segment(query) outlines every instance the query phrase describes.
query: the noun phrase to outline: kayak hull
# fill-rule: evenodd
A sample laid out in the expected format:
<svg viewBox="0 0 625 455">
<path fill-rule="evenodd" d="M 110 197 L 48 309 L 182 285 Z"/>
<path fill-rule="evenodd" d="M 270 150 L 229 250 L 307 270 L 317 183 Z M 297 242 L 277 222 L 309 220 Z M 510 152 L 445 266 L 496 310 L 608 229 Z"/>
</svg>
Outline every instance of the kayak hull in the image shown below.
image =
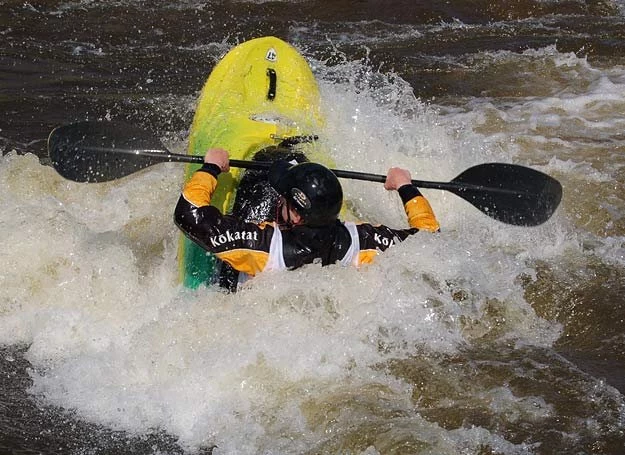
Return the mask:
<svg viewBox="0 0 625 455">
<path fill-rule="evenodd" d="M 188 154 L 203 155 L 210 148 L 222 148 L 228 150 L 231 159 L 250 160 L 261 150 L 280 143 L 286 138 L 315 135 L 323 126 L 317 82 L 308 63 L 294 47 L 275 37 L 264 37 L 245 42 L 233 48 L 215 66 L 201 91 L 190 133 Z M 185 287 L 194 289 L 201 285 L 215 284 L 218 267 L 217 259 L 185 237 L 181 235 L 178 258 L 179 262 L 180 279 Z M 242 170 L 233 167 L 230 172 L 220 174 L 218 186 L 211 203 L 225 213 L 230 213 L 242 175 Z M 314 143 L 307 145 L 306 157 L 310 159 L 331 164 Z M 199 165 L 187 165 L 185 172 L 186 182 Z"/>
</svg>

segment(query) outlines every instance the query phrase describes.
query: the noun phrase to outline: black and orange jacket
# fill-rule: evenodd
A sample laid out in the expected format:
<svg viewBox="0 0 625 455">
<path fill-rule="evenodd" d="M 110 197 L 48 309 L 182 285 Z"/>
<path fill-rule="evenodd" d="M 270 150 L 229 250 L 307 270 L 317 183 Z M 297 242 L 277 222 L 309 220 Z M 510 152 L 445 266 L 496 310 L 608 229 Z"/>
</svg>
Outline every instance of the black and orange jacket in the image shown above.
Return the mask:
<svg viewBox="0 0 625 455">
<path fill-rule="evenodd" d="M 422 230 L 433 232 L 438 231 L 439 225 L 429 203 L 413 185 L 406 185 L 399 189 L 410 227 L 406 229 L 393 229 L 386 226 L 338 221 L 334 224 L 321 227 L 298 226 L 282 229 L 275 223 L 250 223 L 229 215 L 224 215 L 216 208 L 210 205 L 211 197 L 217 185 L 218 166 L 209 164 L 204 166 L 193 175 L 184 188 L 175 210 L 174 219 L 176 224 L 191 240 L 229 264 L 235 269 L 253 276 L 264 270 L 292 269 L 317 261 L 325 265 L 339 262 L 344 265 L 358 265 L 371 262 L 378 253 Z"/>
</svg>

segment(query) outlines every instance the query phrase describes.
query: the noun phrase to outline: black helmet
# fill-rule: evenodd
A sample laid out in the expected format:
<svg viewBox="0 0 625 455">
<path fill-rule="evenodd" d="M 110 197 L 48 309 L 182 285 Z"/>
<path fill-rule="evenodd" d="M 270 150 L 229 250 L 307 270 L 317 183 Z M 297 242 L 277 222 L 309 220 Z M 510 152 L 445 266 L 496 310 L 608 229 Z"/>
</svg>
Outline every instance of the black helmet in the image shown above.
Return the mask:
<svg viewBox="0 0 625 455">
<path fill-rule="evenodd" d="M 330 170 L 320 164 L 307 162 L 294 165 L 285 161 L 277 161 L 272 165 L 269 175 L 269 181 L 276 191 L 286 199 L 308 225 L 313 226 L 318 226 L 330 223 L 337 219 L 342 205 L 343 195 L 341 186 L 335 174 Z"/>
</svg>

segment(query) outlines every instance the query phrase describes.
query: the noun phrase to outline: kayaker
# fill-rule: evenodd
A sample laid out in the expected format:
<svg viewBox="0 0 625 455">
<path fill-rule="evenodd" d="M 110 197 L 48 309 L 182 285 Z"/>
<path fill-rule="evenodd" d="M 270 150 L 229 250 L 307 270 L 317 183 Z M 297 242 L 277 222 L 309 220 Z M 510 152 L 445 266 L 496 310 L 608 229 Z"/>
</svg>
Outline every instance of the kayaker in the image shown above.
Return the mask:
<svg viewBox="0 0 625 455">
<path fill-rule="evenodd" d="M 388 191 L 397 190 L 404 204 L 410 229 L 394 229 L 384 226 L 365 223 L 342 222 L 338 218 L 343 200 L 342 189 L 337 177 L 328 169 L 316 163 L 291 164 L 285 161 L 276 161 L 269 171 L 269 182 L 280 195 L 276 221 L 258 224 L 247 222 L 231 215 L 224 215 L 209 203 L 217 185 L 217 178 L 220 173 L 229 171 L 229 153 L 222 149 L 211 149 L 206 153 L 203 167 L 195 172 L 185 186 L 175 210 L 175 223 L 190 239 L 235 269 L 252 276 L 266 270 L 294 269 L 309 263 L 319 262 L 323 265 L 337 263 L 356 266 L 371 262 L 378 253 L 420 231 L 437 232 L 439 225 L 429 203 L 416 187 L 412 185 L 409 171 L 395 167 L 389 169 L 384 187 Z"/>
</svg>

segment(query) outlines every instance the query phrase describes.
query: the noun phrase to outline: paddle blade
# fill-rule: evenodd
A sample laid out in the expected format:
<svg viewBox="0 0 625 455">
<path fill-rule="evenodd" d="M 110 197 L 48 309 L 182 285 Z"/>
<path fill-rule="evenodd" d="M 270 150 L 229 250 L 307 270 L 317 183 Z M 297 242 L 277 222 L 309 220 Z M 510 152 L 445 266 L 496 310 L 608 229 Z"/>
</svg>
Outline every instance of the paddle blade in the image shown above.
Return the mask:
<svg viewBox="0 0 625 455">
<path fill-rule="evenodd" d="M 167 161 L 168 152 L 159 140 L 142 130 L 133 126 L 111 122 L 80 122 L 59 127 L 53 130 L 48 139 L 48 152 L 53 166 L 59 174 L 68 179 L 78 182 L 104 182 L 123 177 L 157 163 Z M 143 150 L 149 150 L 154 153 L 139 153 Z"/>
<path fill-rule="evenodd" d="M 472 167 L 461 174 L 451 182 L 459 186 L 451 191 L 469 202 L 491 217 L 508 224 L 523 226 L 534 226 L 542 224 L 550 218 L 557 208 L 561 200 L 562 194 L 562 188 L 559 182 L 553 178 L 539 171 L 519 165 L 496 163 L 488 163 Z"/>
</svg>

